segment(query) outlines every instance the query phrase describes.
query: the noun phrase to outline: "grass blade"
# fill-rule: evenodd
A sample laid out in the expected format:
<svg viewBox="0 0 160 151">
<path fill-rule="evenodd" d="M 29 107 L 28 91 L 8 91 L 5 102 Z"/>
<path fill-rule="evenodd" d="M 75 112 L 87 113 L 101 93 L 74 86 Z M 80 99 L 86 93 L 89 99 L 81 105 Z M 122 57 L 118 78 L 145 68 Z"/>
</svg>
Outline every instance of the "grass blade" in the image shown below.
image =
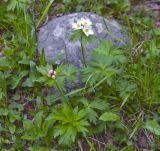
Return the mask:
<svg viewBox="0 0 160 151">
<path fill-rule="evenodd" d="M 49 9 L 54 1 L 55 0 L 51 0 L 47 6 L 43 13 L 36 26 L 36 28 L 38 28 L 40 24 L 46 15 L 48 13 Z"/>
</svg>

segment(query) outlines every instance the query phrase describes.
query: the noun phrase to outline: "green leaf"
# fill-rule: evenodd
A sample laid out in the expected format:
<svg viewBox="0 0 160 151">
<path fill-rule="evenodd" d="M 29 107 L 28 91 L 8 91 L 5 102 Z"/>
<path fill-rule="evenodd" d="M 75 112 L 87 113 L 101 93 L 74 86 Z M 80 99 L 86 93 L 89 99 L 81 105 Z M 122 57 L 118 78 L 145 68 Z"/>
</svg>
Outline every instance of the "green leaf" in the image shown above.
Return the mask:
<svg viewBox="0 0 160 151">
<path fill-rule="evenodd" d="M 55 97 L 56 99 L 55 95 L 50 94 L 52 95 L 48 94 L 44 99 L 46 100 L 48 105 L 52 105 L 55 101 Z"/>
<path fill-rule="evenodd" d="M 41 111 L 39 112 L 35 115 L 34 120 L 35 126 L 38 126 L 40 129 L 42 122 L 43 112 Z"/>
<path fill-rule="evenodd" d="M 52 66 L 48 64 L 46 66 L 42 66 L 36 67 L 38 72 L 40 72 L 43 76 L 47 76 L 48 78 L 48 72 L 51 68 L 52 70 Z"/>
<path fill-rule="evenodd" d="M 160 124 L 157 124 L 159 123 L 155 120 L 148 120 L 145 125 L 144 128 L 148 129 L 149 131 L 156 135 L 160 136 Z"/>
<path fill-rule="evenodd" d="M 62 144 L 67 144 L 68 145 L 75 141 L 76 136 L 77 134 L 76 129 L 69 127 L 66 131 L 63 136 L 60 137 L 59 143 Z"/>
<path fill-rule="evenodd" d="M 24 129 L 29 130 L 33 128 L 34 127 L 32 121 L 27 119 L 26 118 L 23 122 L 23 125 Z"/>
<path fill-rule="evenodd" d="M 8 6 L 7 7 L 7 11 L 14 11 L 15 9 L 19 9 L 23 10 L 25 6 L 26 8 L 28 0 L 10 0 Z"/>
<path fill-rule="evenodd" d="M 54 1 L 55 0 L 50 0 L 50 1 L 47 6 L 43 13 L 36 26 L 37 29 L 44 18 L 47 14 L 49 10 L 49 9 Z"/>
<path fill-rule="evenodd" d="M 120 119 L 119 115 L 118 115 L 114 113 L 108 112 L 106 112 L 100 116 L 99 120 L 106 121 L 112 121 L 110 122 L 114 121 L 112 122 L 116 121 L 119 121 Z"/>
<path fill-rule="evenodd" d="M 23 77 L 24 78 L 28 73 L 28 71 L 24 70 L 25 71 L 20 71 L 20 72 L 18 76 L 16 75 L 14 76 L 12 81 L 11 82 L 11 89 L 15 89 L 20 83 Z"/>
<path fill-rule="evenodd" d="M 1 95 L 2 99 L 4 95 L 5 98 L 7 98 L 7 86 L 6 79 L 4 73 L 0 71 L 0 88 L 2 89 L 0 89 L 2 97 Z"/>
<path fill-rule="evenodd" d="M 47 81 L 49 79 L 45 77 L 40 77 L 38 78 L 37 78 L 36 82 L 43 83 Z"/>
<path fill-rule="evenodd" d="M 68 4 L 66 3 L 71 3 L 71 0 L 63 0 L 63 3 Z"/>
<path fill-rule="evenodd" d="M 4 52 L 4 54 L 9 56 L 13 54 L 14 53 L 13 49 L 5 49 Z"/>
<path fill-rule="evenodd" d="M 16 129 L 15 125 L 11 125 L 10 127 L 9 125 L 9 131 L 12 133 L 10 134 L 14 134 Z"/>
<path fill-rule="evenodd" d="M 33 85 L 33 82 L 31 78 L 27 78 L 22 84 L 23 87 L 33 87 L 34 83 Z"/>
<path fill-rule="evenodd" d="M 7 70 L 12 68 L 12 66 L 9 62 L 9 60 L 5 57 L 0 57 L 0 70 Z"/>
<path fill-rule="evenodd" d="M 87 119 L 91 122 L 92 122 L 96 124 L 98 116 L 98 114 L 92 109 L 91 108 L 87 108 L 86 111 L 87 115 Z"/>
<path fill-rule="evenodd" d="M 72 32 L 74 33 L 71 35 L 70 40 L 71 42 L 75 42 L 81 39 L 82 31 L 80 30 L 76 30 Z"/>
<path fill-rule="evenodd" d="M 38 137 L 33 135 L 26 134 L 22 136 L 21 139 L 31 140 L 34 141 L 38 139 Z"/>
<path fill-rule="evenodd" d="M 83 32 L 82 35 L 82 42 L 84 46 L 84 48 L 87 44 L 88 43 L 93 43 L 95 39 L 96 38 L 92 35 L 91 34 L 88 38 Z"/>
<path fill-rule="evenodd" d="M 46 61 L 45 52 L 43 47 L 42 52 L 40 58 L 40 65 L 41 65 L 45 66 L 47 62 Z"/>
<path fill-rule="evenodd" d="M 19 94 L 15 94 L 12 99 L 16 101 L 19 100 L 20 100 L 21 96 Z"/>
<path fill-rule="evenodd" d="M 53 115 L 49 115 L 45 120 L 42 125 L 43 126 L 41 126 L 44 133 L 48 133 L 47 132 L 50 127 L 51 129 L 55 121 Z M 52 133 L 51 135 L 53 135 Z"/>
<path fill-rule="evenodd" d="M 123 100 L 123 101 L 120 107 L 121 108 L 124 106 L 131 94 L 127 94 Z"/>
<path fill-rule="evenodd" d="M 75 140 L 78 134 L 81 135 L 85 135 L 88 131 L 87 126 L 89 126 L 89 124 L 86 120 L 86 114 L 85 110 L 78 110 L 78 107 L 74 108 L 74 109 L 67 105 L 63 105 L 65 106 L 59 107 L 58 107 L 52 114 L 54 118 L 55 122 L 55 124 L 54 137 L 58 137 L 60 145 L 61 144 L 67 144 L 67 145 L 71 144 L 76 141 Z"/>
<path fill-rule="evenodd" d="M 17 6 L 17 2 L 19 1 L 15 0 L 10 0 L 10 2 L 7 7 L 7 11 L 15 10 L 16 6 Z"/>
<path fill-rule="evenodd" d="M 4 99 L 3 98 L 3 93 L 1 88 L 0 90 L 0 100 Z"/>
<path fill-rule="evenodd" d="M 7 116 L 9 113 L 9 109 L 4 108 L 3 110 L 2 108 L 2 115 Z"/>
<path fill-rule="evenodd" d="M 33 149 L 32 147 L 30 151 L 56 151 L 58 150 L 52 149 L 48 149 L 48 147 L 37 146 L 37 143 L 34 147 L 33 145 Z"/>
<path fill-rule="evenodd" d="M 125 55 L 124 54 L 124 50 L 119 49 L 114 47 L 113 46 L 111 41 L 102 41 L 98 48 L 95 49 L 92 54 L 94 57 L 94 59 L 100 62 L 104 62 L 104 63 L 109 65 L 113 63 L 119 65 L 117 64 L 121 64 L 126 63 L 127 59 Z M 100 59 L 102 60 L 99 60 Z"/>
<path fill-rule="evenodd" d="M 137 131 L 141 128 L 142 124 L 142 121 L 140 119 L 136 124 L 134 128 L 133 129 L 132 133 L 130 134 L 129 139 L 130 139 L 134 136 L 136 132 L 139 132 Z"/>
<path fill-rule="evenodd" d="M 97 98 L 98 99 L 93 100 L 90 104 L 91 107 L 95 109 L 104 110 L 108 107 L 108 104 L 104 101 L 106 100 L 102 100 Z"/>
<path fill-rule="evenodd" d="M 27 58 L 23 58 L 22 60 L 18 61 L 19 64 L 28 65 L 30 65 L 30 60 Z"/>
<path fill-rule="evenodd" d="M 58 72 L 62 73 L 60 74 L 63 75 L 64 79 L 68 80 L 73 81 L 76 79 L 76 75 L 77 71 L 75 67 L 72 65 L 65 65 L 60 67 L 62 68 L 57 70 L 61 70 Z"/>
</svg>

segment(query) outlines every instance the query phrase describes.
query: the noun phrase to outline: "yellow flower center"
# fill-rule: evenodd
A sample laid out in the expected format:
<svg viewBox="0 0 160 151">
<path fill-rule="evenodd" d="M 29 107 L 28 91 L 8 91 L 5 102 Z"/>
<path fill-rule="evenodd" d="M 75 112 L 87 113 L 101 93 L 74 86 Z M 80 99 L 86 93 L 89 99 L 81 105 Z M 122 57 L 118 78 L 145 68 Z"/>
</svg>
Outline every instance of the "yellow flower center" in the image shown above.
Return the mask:
<svg viewBox="0 0 160 151">
<path fill-rule="evenodd" d="M 77 28 L 80 28 L 80 24 L 77 24 Z"/>
<path fill-rule="evenodd" d="M 87 27 L 85 30 L 86 34 L 89 30 Z"/>
<path fill-rule="evenodd" d="M 84 25 L 88 24 L 87 23 L 87 21 L 84 21 Z"/>
</svg>

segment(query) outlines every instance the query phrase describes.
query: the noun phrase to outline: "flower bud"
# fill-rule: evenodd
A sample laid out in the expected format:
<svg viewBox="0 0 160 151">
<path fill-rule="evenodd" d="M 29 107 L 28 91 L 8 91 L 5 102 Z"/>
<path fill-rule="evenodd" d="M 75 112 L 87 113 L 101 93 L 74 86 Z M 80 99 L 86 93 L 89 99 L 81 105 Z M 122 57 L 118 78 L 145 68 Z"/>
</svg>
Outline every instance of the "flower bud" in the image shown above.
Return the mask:
<svg viewBox="0 0 160 151">
<path fill-rule="evenodd" d="M 55 75 L 52 75 L 52 78 L 55 79 Z"/>
</svg>

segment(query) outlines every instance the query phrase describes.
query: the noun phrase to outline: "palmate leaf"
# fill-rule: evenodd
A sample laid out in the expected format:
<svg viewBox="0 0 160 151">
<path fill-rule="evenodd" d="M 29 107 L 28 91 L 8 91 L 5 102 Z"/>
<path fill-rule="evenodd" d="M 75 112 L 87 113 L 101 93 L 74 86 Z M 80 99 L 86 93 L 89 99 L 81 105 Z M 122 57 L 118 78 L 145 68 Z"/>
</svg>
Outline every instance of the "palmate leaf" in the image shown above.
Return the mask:
<svg viewBox="0 0 160 151">
<path fill-rule="evenodd" d="M 98 114 L 91 108 L 86 108 L 85 110 L 87 113 L 87 117 L 89 121 L 95 124 L 96 124 L 98 118 Z"/>
<path fill-rule="evenodd" d="M 57 73 L 58 71 L 60 73 L 60 77 L 63 77 L 63 79 L 71 81 L 74 81 L 76 79 L 76 75 L 77 71 L 76 67 L 75 67 L 72 65 L 62 65 L 57 69 Z"/>
<path fill-rule="evenodd" d="M 29 4 L 27 3 L 31 1 L 29 0 L 9 0 L 9 3 L 7 7 L 7 11 L 14 11 L 15 9 L 19 9 L 23 10 L 24 8 L 24 7 L 28 6 L 25 4 Z"/>
<path fill-rule="evenodd" d="M 133 81 L 125 79 L 121 79 L 123 80 L 119 80 L 118 86 L 118 90 L 120 94 L 120 98 L 121 97 L 123 101 L 121 105 L 122 108 L 131 96 L 132 94 L 137 92 L 138 90 L 137 84 Z"/>
<path fill-rule="evenodd" d="M 102 41 L 98 48 L 96 48 L 93 52 L 93 54 L 92 54 L 95 61 L 96 61 L 100 60 L 98 61 L 110 65 L 113 63 L 120 64 L 126 63 L 127 61 L 127 59 L 125 55 L 124 54 L 124 50 L 118 49 L 119 48 L 114 48 L 111 42 L 109 41 L 105 42 L 107 41 Z M 98 59 L 102 58 L 101 59 L 101 60 Z"/>
<path fill-rule="evenodd" d="M 80 102 L 84 105 L 84 109 L 87 115 L 87 119 L 91 122 L 93 122 L 95 125 L 98 119 L 98 115 L 96 111 L 97 110 L 102 110 L 100 111 L 105 110 L 108 108 L 108 104 L 103 100 L 97 98 L 93 100 L 90 102 L 85 98 L 81 98 L 83 99 L 80 99 Z"/>
<path fill-rule="evenodd" d="M 110 42 L 103 41 L 98 48 L 95 49 L 92 54 L 92 59 L 89 66 L 87 68 L 83 69 L 83 79 L 85 83 L 86 81 L 86 86 L 88 85 L 93 87 L 94 88 L 102 84 L 102 83 L 106 83 L 109 85 L 113 84 L 112 83 L 112 77 L 121 72 L 120 71 L 121 65 L 127 62 L 126 56 L 124 55 L 124 51 L 121 51 L 123 50 L 113 48 L 112 43 Z"/>
<path fill-rule="evenodd" d="M 113 76 L 117 74 L 120 71 L 118 70 L 113 67 L 106 67 L 105 64 L 94 63 L 96 64 L 93 66 L 88 66 L 88 67 L 84 69 L 83 80 L 85 83 L 86 81 L 86 86 L 89 85 L 89 86 L 93 86 L 94 88 L 98 86 L 103 83 L 107 82 L 110 85 L 112 81 L 113 80 L 111 80 Z"/>
<path fill-rule="evenodd" d="M 28 119 L 24 119 L 23 122 L 23 126 L 25 130 L 24 135 L 20 138 L 28 140 L 36 140 L 40 139 L 40 138 L 45 136 L 47 134 L 49 126 L 49 124 L 53 124 L 54 121 L 52 120 L 51 122 L 47 117 L 46 122 L 45 120 L 43 124 L 42 125 L 43 112 L 41 111 L 39 112 L 38 112 L 35 116 L 33 121 L 32 121 Z"/>
<path fill-rule="evenodd" d="M 75 130 L 73 127 L 68 127 L 63 135 L 63 136 L 60 137 L 59 142 L 61 144 L 71 144 L 69 143 L 74 142 L 77 134 L 76 128 Z"/>
<path fill-rule="evenodd" d="M 73 109 L 67 105 L 63 105 L 65 106 L 58 107 L 52 114 L 53 118 L 54 119 L 56 124 L 55 123 L 54 137 L 58 137 L 59 139 L 59 144 L 64 144 L 68 145 L 74 143 L 76 139 L 78 134 L 81 135 L 85 135 L 88 131 L 87 127 L 88 127 L 89 124 L 86 119 L 86 112 L 83 110 L 79 110 L 78 107 Z"/>
</svg>

